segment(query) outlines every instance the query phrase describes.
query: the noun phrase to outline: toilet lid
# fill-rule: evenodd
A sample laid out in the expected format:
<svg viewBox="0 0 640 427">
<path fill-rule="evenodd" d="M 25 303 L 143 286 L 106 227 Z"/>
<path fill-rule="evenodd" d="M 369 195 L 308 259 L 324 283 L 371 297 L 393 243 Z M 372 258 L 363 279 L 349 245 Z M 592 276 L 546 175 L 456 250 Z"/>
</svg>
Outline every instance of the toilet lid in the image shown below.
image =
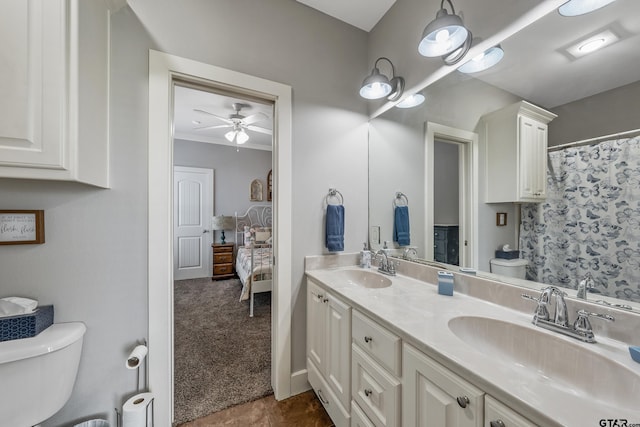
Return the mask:
<svg viewBox="0 0 640 427">
<path fill-rule="evenodd" d="M 494 258 L 490 260 L 491 264 L 499 266 L 510 267 L 527 266 L 529 262 L 528 260 L 518 258 L 516 259 L 508 259 Z"/>
</svg>

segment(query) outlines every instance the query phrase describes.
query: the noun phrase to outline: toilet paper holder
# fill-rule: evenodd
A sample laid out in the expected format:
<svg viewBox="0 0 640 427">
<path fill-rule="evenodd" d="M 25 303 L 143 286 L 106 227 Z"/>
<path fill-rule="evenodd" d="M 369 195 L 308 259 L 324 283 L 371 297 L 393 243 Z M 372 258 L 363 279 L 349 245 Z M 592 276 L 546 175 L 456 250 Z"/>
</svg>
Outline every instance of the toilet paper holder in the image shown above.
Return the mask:
<svg viewBox="0 0 640 427">
<path fill-rule="evenodd" d="M 138 341 L 125 360 L 125 365 L 126 369 L 135 370 L 137 375 L 136 383 L 137 393 L 140 393 L 141 389 L 140 382 L 140 366 L 146 359 L 148 353 L 147 340 L 143 338 L 141 341 Z M 116 423 L 117 427 L 122 427 L 122 418 L 123 414 L 116 408 L 114 408 L 116 415 Z M 145 391 L 147 388 L 148 374 L 146 371 L 146 365 L 145 363 L 144 387 Z M 153 425 L 153 416 L 152 418 L 151 425 Z M 151 402 L 151 407 L 153 407 L 153 402 Z"/>
</svg>

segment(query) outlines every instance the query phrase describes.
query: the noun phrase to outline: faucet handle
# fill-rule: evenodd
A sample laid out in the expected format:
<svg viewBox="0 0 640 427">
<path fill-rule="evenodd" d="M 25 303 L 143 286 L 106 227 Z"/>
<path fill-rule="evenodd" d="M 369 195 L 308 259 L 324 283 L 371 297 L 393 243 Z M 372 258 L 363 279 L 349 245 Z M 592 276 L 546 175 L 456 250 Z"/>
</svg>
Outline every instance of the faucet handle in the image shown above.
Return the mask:
<svg viewBox="0 0 640 427">
<path fill-rule="evenodd" d="M 537 303 L 536 311 L 534 317 L 534 322 L 537 320 L 544 320 L 549 321 L 549 313 L 547 307 L 548 300 L 543 299 L 543 295 L 542 293 L 538 299 L 530 295 L 526 294 L 521 294 L 521 298 L 531 300 Z"/>
<path fill-rule="evenodd" d="M 574 330 L 580 333 L 593 336 L 592 329 L 589 319 L 589 317 L 593 317 L 609 321 L 615 321 L 615 318 L 611 315 L 589 312 L 583 309 L 577 311 L 578 316 L 574 324 Z"/>
</svg>

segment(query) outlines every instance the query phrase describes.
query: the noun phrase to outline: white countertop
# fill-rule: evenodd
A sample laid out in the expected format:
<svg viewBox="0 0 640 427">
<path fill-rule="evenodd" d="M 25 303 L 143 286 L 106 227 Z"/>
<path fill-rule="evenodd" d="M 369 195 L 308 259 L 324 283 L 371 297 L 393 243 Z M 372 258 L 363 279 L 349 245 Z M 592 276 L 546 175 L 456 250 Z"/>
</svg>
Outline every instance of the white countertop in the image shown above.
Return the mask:
<svg viewBox="0 0 640 427">
<path fill-rule="evenodd" d="M 600 419 L 627 419 L 629 424 L 640 423 L 640 365 L 631 360 L 627 345 L 609 338 L 596 336 L 598 343 L 592 344 L 582 343 L 575 339 L 539 328 L 531 324 L 533 309 L 527 314 L 457 292 L 452 296 L 438 295 L 436 285 L 400 275 L 391 278 L 393 283 L 390 287 L 377 289 L 364 288 L 348 281 L 336 281 L 332 271 L 343 269 L 359 269 L 355 266 L 326 269 L 308 270 L 306 274 L 355 308 L 374 318 L 406 341 L 534 422 L 544 425 L 572 426 L 599 426 Z M 478 316 L 506 321 L 547 334 L 553 335 L 554 339 L 567 342 L 571 345 L 585 346 L 585 351 L 592 351 L 613 361 L 630 375 L 632 386 L 629 395 L 623 394 L 624 404 L 609 405 L 597 396 L 615 396 L 619 386 L 604 372 L 596 390 L 589 394 L 561 385 L 553 379 L 498 354 L 488 354 L 466 343 L 452 332 L 448 326 L 449 320 L 459 316 Z M 564 357 L 556 350 L 539 348 L 555 357 Z M 627 404 L 635 399 L 638 405 Z M 597 372 L 598 367 L 594 366 L 592 371 Z"/>
</svg>

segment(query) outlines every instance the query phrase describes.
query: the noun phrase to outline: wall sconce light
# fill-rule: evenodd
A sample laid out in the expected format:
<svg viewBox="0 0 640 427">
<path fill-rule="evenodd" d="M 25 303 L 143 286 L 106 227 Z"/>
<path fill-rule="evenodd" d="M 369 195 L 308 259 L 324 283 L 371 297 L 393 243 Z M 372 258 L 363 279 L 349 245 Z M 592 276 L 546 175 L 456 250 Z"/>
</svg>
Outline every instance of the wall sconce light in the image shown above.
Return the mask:
<svg viewBox="0 0 640 427">
<path fill-rule="evenodd" d="M 395 75 L 395 69 L 392 62 L 387 57 L 380 57 L 375 62 L 374 67 L 370 75 L 365 78 L 360 89 L 360 96 L 366 99 L 378 99 L 386 97 L 390 101 L 395 101 L 401 97 L 404 89 L 404 78 Z M 379 60 L 386 60 L 391 66 L 392 73 L 390 79 L 380 72 L 380 71 L 377 67 Z"/>
<path fill-rule="evenodd" d="M 400 103 L 396 104 L 396 107 L 405 109 L 408 108 L 412 108 L 422 104 L 425 100 L 425 98 L 423 94 L 419 93 L 415 93 L 406 98 L 402 101 Z"/>
<path fill-rule="evenodd" d="M 479 55 L 468 61 L 459 67 L 458 70 L 463 73 L 474 73 L 486 70 L 501 61 L 504 56 L 504 51 L 499 44 L 488 49 Z"/>
<path fill-rule="evenodd" d="M 569 17 L 574 16 L 582 15 L 593 11 L 603 7 L 611 3 L 616 0 L 570 0 L 559 7 L 558 12 L 563 16 Z"/>
<path fill-rule="evenodd" d="M 420 54 L 427 57 L 434 57 L 441 56 L 447 65 L 452 65 L 462 59 L 469 49 L 471 45 L 472 36 L 470 31 L 464 26 L 461 17 L 455 14 L 455 10 L 451 0 L 446 0 L 449 4 L 451 8 L 451 15 L 444 7 L 445 0 L 441 0 L 440 10 L 437 13 L 436 18 L 427 25 L 424 30 L 418 48 Z"/>
</svg>

